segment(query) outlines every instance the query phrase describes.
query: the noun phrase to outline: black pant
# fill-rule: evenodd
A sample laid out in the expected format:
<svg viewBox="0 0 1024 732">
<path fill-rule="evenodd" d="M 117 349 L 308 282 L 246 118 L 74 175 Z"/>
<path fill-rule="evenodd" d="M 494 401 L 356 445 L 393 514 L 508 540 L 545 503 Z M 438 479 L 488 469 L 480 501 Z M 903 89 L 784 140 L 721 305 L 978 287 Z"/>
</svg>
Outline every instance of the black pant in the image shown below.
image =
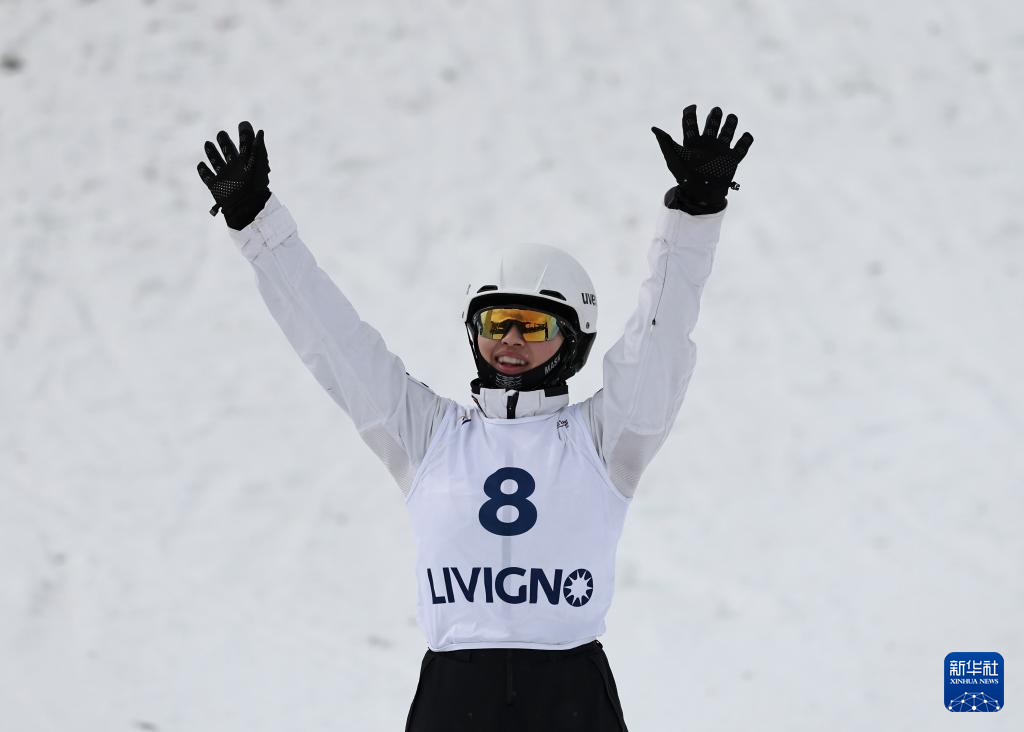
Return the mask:
<svg viewBox="0 0 1024 732">
<path fill-rule="evenodd" d="M 428 649 L 423 658 L 418 686 L 409 713 L 406 732 L 557 732 L 573 730 L 592 732 L 627 732 L 614 679 L 601 643 L 597 640 L 569 650 L 545 650 L 493 648 L 436 652 Z"/>
</svg>

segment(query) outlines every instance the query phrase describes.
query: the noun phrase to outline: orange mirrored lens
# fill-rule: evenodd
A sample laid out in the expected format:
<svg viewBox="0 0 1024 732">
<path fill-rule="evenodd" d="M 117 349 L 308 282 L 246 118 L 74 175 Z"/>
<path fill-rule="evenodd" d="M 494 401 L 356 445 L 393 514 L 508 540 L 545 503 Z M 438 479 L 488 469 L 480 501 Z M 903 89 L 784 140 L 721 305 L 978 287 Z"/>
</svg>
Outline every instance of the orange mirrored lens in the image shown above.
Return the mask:
<svg viewBox="0 0 1024 732">
<path fill-rule="evenodd" d="M 552 315 L 539 311 L 515 308 L 492 308 L 477 313 L 477 330 L 480 335 L 491 340 L 500 340 L 508 333 L 512 326 L 516 326 L 524 340 L 528 342 L 542 342 L 552 340 L 559 332 L 558 320 Z"/>
</svg>

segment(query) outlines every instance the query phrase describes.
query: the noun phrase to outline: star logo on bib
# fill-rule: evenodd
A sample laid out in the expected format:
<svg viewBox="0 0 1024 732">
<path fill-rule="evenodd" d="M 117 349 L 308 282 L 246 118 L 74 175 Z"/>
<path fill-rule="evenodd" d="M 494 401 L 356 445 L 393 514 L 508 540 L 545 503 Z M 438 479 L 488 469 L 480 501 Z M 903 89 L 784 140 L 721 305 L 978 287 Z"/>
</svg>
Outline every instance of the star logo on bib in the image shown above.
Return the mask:
<svg viewBox="0 0 1024 732">
<path fill-rule="evenodd" d="M 593 581 L 591 573 L 588 570 L 580 568 L 569 575 L 565 580 L 563 584 L 563 594 L 566 600 L 573 606 L 578 607 L 586 604 L 590 600 L 593 593 Z"/>
</svg>

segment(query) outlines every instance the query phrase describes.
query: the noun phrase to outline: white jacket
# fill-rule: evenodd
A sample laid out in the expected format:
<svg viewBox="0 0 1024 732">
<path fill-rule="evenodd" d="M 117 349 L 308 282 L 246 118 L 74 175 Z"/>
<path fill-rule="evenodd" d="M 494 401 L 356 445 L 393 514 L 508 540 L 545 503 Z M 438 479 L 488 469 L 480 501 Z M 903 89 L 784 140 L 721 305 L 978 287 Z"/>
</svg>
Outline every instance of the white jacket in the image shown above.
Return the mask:
<svg viewBox="0 0 1024 732">
<path fill-rule="evenodd" d="M 491 419 L 507 417 L 507 392 L 488 388 L 473 396 L 473 407 L 460 407 L 409 376 L 400 358 L 388 351 L 379 333 L 361 320 L 351 304 L 320 267 L 300 238 L 291 214 L 273 195 L 255 220 L 241 231 L 230 230 L 232 237 L 255 270 L 260 293 L 283 332 L 317 380 L 353 420 L 362 438 L 385 464 L 406 495 L 447 409 L 480 410 Z M 663 207 L 660 225 L 649 251 L 650 273 L 641 286 L 638 305 L 621 337 L 603 358 L 603 387 L 580 406 L 614 486 L 628 498 L 634 494 L 641 475 L 672 429 L 694 367 L 696 348 L 690 337 L 698 316 L 700 295 L 710 272 L 724 212 L 699 217 Z M 543 390 L 519 393 L 514 417 L 552 413 L 568 403 L 568 396 L 548 397 Z"/>
</svg>

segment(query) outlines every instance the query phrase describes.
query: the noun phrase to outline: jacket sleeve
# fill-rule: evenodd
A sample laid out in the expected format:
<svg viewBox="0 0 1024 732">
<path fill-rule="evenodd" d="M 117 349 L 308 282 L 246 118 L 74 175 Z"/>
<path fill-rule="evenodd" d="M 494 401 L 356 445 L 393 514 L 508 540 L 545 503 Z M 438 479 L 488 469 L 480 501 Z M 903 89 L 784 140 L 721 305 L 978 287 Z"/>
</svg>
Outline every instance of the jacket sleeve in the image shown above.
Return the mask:
<svg viewBox="0 0 1024 732">
<path fill-rule="evenodd" d="M 385 464 L 403 492 L 407 493 L 432 437 L 450 407 L 454 405 L 408 375 L 401 360 L 389 351 L 379 333 L 360 319 L 353 306 L 318 265 L 298 234 L 296 224 L 287 209 L 273 195 L 253 222 L 240 231 L 231 230 L 231 236 L 255 270 L 258 289 L 277 324 L 309 370 L 340 407 L 352 418 L 361 437 Z"/>
<path fill-rule="evenodd" d="M 616 487 L 627 497 L 634 494 L 641 475 L 670 432 L 680 408 L 695 365 L 696 347 L 690 336 L 698 318 L 700 296 L 710 271 L 724 211 L 709 215 L 694 216 L 678 210 L 664 208 L 659 229 L 650 247 L 649 256 L 650 273 L 641 286 L 638 306 L 628 321 L 623 335 L 604 356 L 602 389 L 581 405 L 598 450 Z"/>
</svg>

